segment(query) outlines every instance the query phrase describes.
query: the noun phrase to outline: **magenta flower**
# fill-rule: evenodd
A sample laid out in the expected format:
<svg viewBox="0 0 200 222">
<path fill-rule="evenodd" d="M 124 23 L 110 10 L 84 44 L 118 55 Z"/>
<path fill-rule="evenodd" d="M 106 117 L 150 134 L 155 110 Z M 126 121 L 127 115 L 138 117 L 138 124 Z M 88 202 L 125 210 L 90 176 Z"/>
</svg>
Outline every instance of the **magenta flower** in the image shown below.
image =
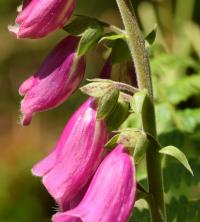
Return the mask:
<svg viewBox="0 0 200 222">
<path fill-rule="evenodd" d="M 21 111 L 23 115 L 22 122 L 23 125 L 28 125 L 31 121 L 33 114 L 38 112 L 47 110 L 55 107 L 62 103 L 76 90 L 80 83 L 84 75 L 86 66 L 84 57 L 77 57 L 76 51 L 79 40 L 77 37 L 69 36 L 62 41 L 58 45 L 50 54 L 44 62 L 37 73 L 29 78 L 20 86 L 19 91 L 20 95 L 24 95 L 24 98 L 21 103 Z"/>
<path fill-rule="evenodd" d="M 112 70 L 112 58 L 110 55 L 105 62 L 105 64 L 104 64 L 100 74 L 100 78 L 105 79 L 109 79 L 111 78 Z"/>
<path fill-rule="evenodd" d="M 34 175 L 43 177 L 42 181 L 44 185 L 53 198 L 56 200 L 62 210 L 68 209 L 70 201 L 74 199 L 88 182 L 91 177 L 94 173 L 100 162 L 104 153 L 104 145 L 107 135 L 104 121 L 96 121 L 96 114 L 95 105 L 93 99 L 88 99 L 73 115 L 67 124 L 53 152 L 43 160 L 33 167 L 32 172 Z"/>
<path fill-rule="evenodd" d="M 58 213 L 53 216 L 52 221 L 55 222 L 121 222 L 127 222 L 132 210 L 134 204 L 136 191 L 135 167 L 134 166 L 132 157 L 128 154 L 126 150 L 122 145 L 118 145 L 103 161 L 97 170 L 87 191 L 84 197 L 77 207 L 63 213 Z"/>
<path fill-rule="evenodd" d="M 16 26 L 9 26 L 9 30 L 17 36 L 17 38 L 29 38 L 34 39 L 43 37 L 56 30 L 64 26 L 65 22 L 69 19 L 73 12 L 76 5 L 76 0 L 25 0 L 22 6 L 22 10 L 19 14 L 16 19 Z"/>
</svg>

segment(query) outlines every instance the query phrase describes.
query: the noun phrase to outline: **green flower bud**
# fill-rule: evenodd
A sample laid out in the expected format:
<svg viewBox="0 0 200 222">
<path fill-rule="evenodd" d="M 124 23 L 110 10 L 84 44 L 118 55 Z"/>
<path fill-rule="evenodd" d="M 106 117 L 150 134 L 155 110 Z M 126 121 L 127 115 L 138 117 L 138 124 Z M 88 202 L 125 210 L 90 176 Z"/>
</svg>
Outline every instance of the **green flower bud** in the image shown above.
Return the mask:
<svg viewBox="0 0 200 222">
<path fill-rule="evenodd" d="M 99 100 L 97 111 L 97 119 L 105 119 L 115 108 L 116 107 L 119 96 L 119 90 L 116 88 L 111 88 L 106 94 L 102 96 Z"/>
</svg>

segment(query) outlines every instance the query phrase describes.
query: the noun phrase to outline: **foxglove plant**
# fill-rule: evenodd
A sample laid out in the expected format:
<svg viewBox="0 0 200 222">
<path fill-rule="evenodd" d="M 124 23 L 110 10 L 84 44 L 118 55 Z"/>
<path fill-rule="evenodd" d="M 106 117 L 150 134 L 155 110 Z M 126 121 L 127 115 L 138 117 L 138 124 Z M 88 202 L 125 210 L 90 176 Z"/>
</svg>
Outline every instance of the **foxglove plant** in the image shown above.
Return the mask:
<svg viewBox="0 0 200 222">
<path fill-rule="evenodd" d="M 22 9 L 16 19 L 16 26 L 9 26 L 9 30 L 18 38 L 27 38 L 34 39 L 43 37 L 56 30 L 62 27 L 72 14 L 76 5 L 76 0 L 48 0 L 48 5 L 46 0 L 25 0 L 22 5 Z"/>
<path fill-rule="evenodd" d="M 166 222 L 166 217 L 163 187 L 161 161 L 161 153 L 175 157 L 192 173 L 190 166 L 184 154 L 178 149 L 172 146 L 162 147 L 157 138 L 157 133 L 152 85 L 148 54 L 144 39 L 140 31 L 131 2 L 127 0 L 116 0 L 123 22 L 125 31 L 94 18 L 78 15 L 68 24 L 64 26 L 74 9 L 76 0 L 53 0 L 49 1 L 41 0 L 26 0 L 23 5 L 22 11 L 15 21 L 20 25 L 15 33 L 20 38 L 37 38 L 42 37 L 62 26 L 69 34 L 50 54 L 44 62 L 37 73 L 26 80 L 20 87 L 19 92 L 24 98 L 21 103 L 22 125 L 28 125 L 35 113 L 54 108 L 66 100 L 78 87 L 85 72 L 85 56 L 89 50 L 105 41 L 109 41 L 103 54 L 110 55 L 103 68 L 100 79 L 92 79 L 88 85 L 82 86 L 80 90 L 91 97 L 73 114 L 66 126 L 56 146 L 49 155 L 33 167 L 32 172 L 35 176 L 40 176 L 45 187 L 58 204 L 60 212 L 54 215 L 52 221 L 57 222 L 128 222 L 134 205 L 137 187 L 138 199 L 145 199 L 149 207 L 152 222 Z M 146 157 L 148 190 L 144 189 L 136 180 L 135 171 L 135 165 L 140 163 Z M 113 57 L 115 62 L 121 64 L 128 78 L 121 78 L 126 82 L 111 81 L 114 63 Z M 138 120 L 138 124 L 128 125 L 126 119 L 130 113 L 134 113 Z"/>
<path fill-rule="evenodd" d="M 37 73 L 30 77 L 20 86 L 19 91 L 20 95 L 25 96 L 21 103 L 21 111 L 23 115 L 22 120 L 22 125 L 27 125 L 31 122 L 32 117 L 35 113 L 43 111 L 54 108 L 65 101 L 78 87 L 84 75 L 86 65 L 84 56 L 78 57 L 76 52 L 79 41 L 79 38 L 73 36 L 69 36 L 61 41 L 45 60 Z"/>
</svg>

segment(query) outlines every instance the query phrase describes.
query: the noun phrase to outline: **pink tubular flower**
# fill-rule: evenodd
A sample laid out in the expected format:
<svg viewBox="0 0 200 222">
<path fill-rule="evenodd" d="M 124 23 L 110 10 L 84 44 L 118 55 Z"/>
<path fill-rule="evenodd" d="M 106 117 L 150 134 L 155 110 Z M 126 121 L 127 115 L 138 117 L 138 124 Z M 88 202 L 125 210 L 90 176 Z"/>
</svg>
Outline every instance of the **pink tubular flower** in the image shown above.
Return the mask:
<svg viewBox="0 0 200 222">
<path fill-rule="evenodd" d="M 47 190 L 57 202 L 62 210 L 68 209 L 70 201 L 74 199 L 81 190 L 88 182 L 98 166 L 102 158 L 104 151 L 104 145 L 107 135 L 104 121 L 96 121 L 96 114 L 95 105 L 93 99 L 88 99 L 74 114 L 69 121 L 66 126 L 55 148 L 51 154 L 33 167 L 32 172 L 34 175 L 43 177 L 42 181 Z"/>
<path fill-rule="evenodd" d="M 21 111 L 23 115 L 22 122 L 23 125 L 28 125 L 31 121 L 33 114 L 38 112 L 43 111 L 54 108 L 63 102 L 76 90 L 84 76 L 86 66 L 84 57 L 77 57 L 76 51 L 79 40 L 77 37 L 69 36 L 62 41 L 58 45 L 50 54 L 44 62 L 37 73 L 29 78 L 20 86 L 19 91 L 20 95 L 24 95 L 24 98 L 21 103 Z"/>
<path fill-rule="evenodd" d="M 84 197 L 77 207 L 63 213 L 58 213 L 53 216 L 52 221 L 55 222 L 122 222 L 127 222 L 132 210 L 134 203 L 135 199 L 136 187 L 135 170 L 132 157 L 130 156 L 122 145 L 118 145 L 104 160 L 101 164 L 97 170 L 87 191 Z"/>
<path fill-rule="evenodd" d="M 19 14 L 16 19 L 16 26 L 9 26 L 9 30 L 17 36 L 17 38 L 29 38 L 34 39 L 43 37 L 56 30 L 63 26 L 65 22 L 69 19 L 73 12 L 76 5 L 76 0 L 25 0 L 22 6 L 22 10 Z"/>
</svg>

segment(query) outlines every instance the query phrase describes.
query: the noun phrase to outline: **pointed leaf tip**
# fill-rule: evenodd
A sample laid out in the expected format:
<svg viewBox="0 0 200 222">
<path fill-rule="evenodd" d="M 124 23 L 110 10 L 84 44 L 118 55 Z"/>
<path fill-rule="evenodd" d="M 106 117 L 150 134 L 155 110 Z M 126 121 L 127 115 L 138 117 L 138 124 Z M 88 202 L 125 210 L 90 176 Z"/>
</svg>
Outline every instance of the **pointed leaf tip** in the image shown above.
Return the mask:
<svg viewBox="0 0 200 222">
<path fill-rule="evenodd" d="M 145 40 L 150 44 L 148 45 L 152 45 L 154 42 L 156 38 L 157 30 L 157 25 L 155 25 L 153 29 L 145 38 Z"/>
<path fill-rule="evenodd" d="M 191 176 L 194 176 L 193 172 L 187 159 L 184 153 L 177 148 L 173 146 L 169 146 L 165 147 L 160 150 L 159 149 L 159 153 L 171 156 L 175 158 L 193 175 Z"/>
<path fill-rule="evenodd" d="M 119 96 L 119 90 L 116 88 L 112 88 L 103 96 L 99 99 L 99 101 L 97 111 L 97 119 L 104 119 L 109 116 L 109 115 L 115 108 L 116 107 Z"/>
</svg>

